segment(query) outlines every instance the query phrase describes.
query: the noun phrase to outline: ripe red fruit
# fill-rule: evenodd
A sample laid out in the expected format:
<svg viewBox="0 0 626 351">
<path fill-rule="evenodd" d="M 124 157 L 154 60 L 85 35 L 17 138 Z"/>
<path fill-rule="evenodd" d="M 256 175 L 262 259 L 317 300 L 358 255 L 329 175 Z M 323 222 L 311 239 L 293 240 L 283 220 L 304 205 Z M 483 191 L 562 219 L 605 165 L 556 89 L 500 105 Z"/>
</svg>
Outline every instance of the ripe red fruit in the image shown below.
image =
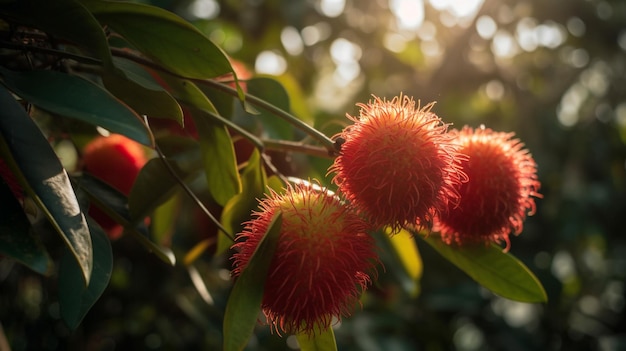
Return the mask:
<svg viewBox="0 0 626 351">
<path fill-rule="evenodd" d="M 396 230 L 406 225 L 430 226 L 433 217 L 437 212 L 458 200 L 457 186 L 464 178 L 464 174 L 459 171 L 458 161 L 464 156 L 458 154 L 456 146 L 451 143 L 451 137 L 447 132 L 447 126 L 431 111 L 432 103 L 422 108 L 415 106 L 415 100 L 401 95 L 388 101 L 376 97 L 367 104 L 358 104 L 360 111 L 359 117 L 346 116 L 354 121 L 354 125 L 347 127 L 340 135 L 345 141 L 341 147 L 341 152 L 328 171 L 336 173 L 333 180 L 359 213 L 363 215 L 376 227 L 388 225 Z"/>
<path fill-rule="evenodd" d="M 248 222 L 233 247 L 237 252 L 233 255 L 234 263 L 233 275 L 237 276 L 244 270 L 277 211 L 282 212 L 282 222 L 279 240 L 265 284 L 262 308 L 268 320 L 276 330 L 291 333 L 303 332 L 314 333 L 317 325 L 323 329 L 329 327 L 334 317 L 338 318 L 349 314 L 351 306 L 357 303 L 358 297 L 370 282 L 370 273 L 378 261 L 373 238 L 366 233 L 368 226 L 359 216 L 349 210 L 339 198 L 325 190 L 316 189 L 310 185 L 297 185 L 288 188 L 284 194 L 272 193 L 260 203 L 261 212 L 255 212 L 252 220 Z"/>
<path fill-rule="evenodd" d="M 83 155 L 83 164 L 84 170 L 104 181 L 124 194 L 128 195 L 132 187 L 139 172 L 147 161 L 146 155 L 142 146 L 138 143 L 119 134 L 113 134 L 107 137 L 101 136 L 95 138 L 84 148 Z M 96 207 L 92 206 L 89 212 L 92 217 L 107 231 L 111 240 L 117 238 L 123 233 L 123 228 L 109 217 L 102 211 Z"/>
<path fill-rule="evenodd" d="M 541 187 L 536 174 L 536 163 L 520 141 L 513 138 L 514 134 L 498 132 L 483 127 L 474 130 L 465 126 L 457 135 L 457 142 L 461 147 L 460 151 L 470 157 L 462 161 L 463 171 L 469 176 L 469 181 L 460 185 L 459 190 L 461 197 L 458 206 L 451 206 L 437 218 L 434 230 L 440 231 L 443 240 L 449 243 L 455 242 L 459 244 L 482 242 L 505 242 L 507 251 L 510 245 L 509 235 L 512 231 L 516 235 L 521 232 L 526 215 L 531 215 L 536 211 L 534 197 L 542 197 L 537 191 Z"/>
</svg>

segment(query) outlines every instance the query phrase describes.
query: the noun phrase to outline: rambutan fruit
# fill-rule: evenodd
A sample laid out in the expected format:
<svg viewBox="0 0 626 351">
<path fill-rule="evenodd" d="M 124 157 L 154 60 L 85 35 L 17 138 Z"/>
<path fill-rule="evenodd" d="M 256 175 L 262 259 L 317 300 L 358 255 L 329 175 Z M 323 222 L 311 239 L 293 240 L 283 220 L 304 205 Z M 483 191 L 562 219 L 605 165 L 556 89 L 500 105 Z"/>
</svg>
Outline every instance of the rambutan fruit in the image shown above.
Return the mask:
<svg viewBox="0 0 626 351">
<path fill-rule="evenodd" d="M 254 213 L 254 218 L 248 222 L 233 247 L 236 251 L 233 257 L 234 263 L 233 275 L 238 276 L 245 268 L 277 211 L 282 212 L 282 223 L 277 247 L 265 282 L 262 309 L 272 327 L 279 332 L 296 333 L 311 333 L 330 326 L 334 318 L 348 315 L 352 306 L 358 302 L 358 297 L 371 281 L 370 277 L 378 260 L 373 239 L 367 232 L 369 226 L 336 196 L 328 191 L 308 184 L 300 184 L 287 187 L 285 194 L 272 193 L 260 203 L 260 211 Z"/>
<path fill-rule="evenodd" d="M 333 181 L 356 209 L 358 213 L 362 215 L 376 227 L 390 226 L 395 231 L 406 225 L 416 225 L 420 227 L 430 227 L 434 215 L 451 203 L 456 203 L 458 199 L 457 187 L 465 176 L 459 169 L 459 161 L 463 156 L 459 154 L 447 131 L 447 127 L 435 113 L 431 112 L 432 103 L 420 108 L 412 98 L 400 95 L 389 101 L 376 97 L 367 104 L 357 104 L 361 109 L 358 117 L 346 116 L 355 123 L 344 129 L 339 136 L 345 140 L 341 147 L 340 154 L 329 169 L 329 173 L 335 173 Z"/>
<path fill-rule="evenodd" d="M 459 186 L 460 202 L 455 206 L 450 206 L 437 217 L 434 230 L 439 231 L 444 242 L 461 244 L 483 242 L 506 242 L 506 249 L 510 247 L 509 235 L 512 231 L 516 235 L 522 231 L 525 216 L 534 214 L 536 208 L 534 197 L 542 197 L 538 192 L 540 185 L 536 173 L 536 163 L 524 145 L 510 133 L 497 132 L 483 127 L 476 129 L 465 127 L 460 131 L 452 131 L 451 134 L 456 135 L 456 141 L 460 147 L 460 151 L 469 157 L 461 162 L 462 170 L 467 174 L 469 180 Z"/>
</svg>

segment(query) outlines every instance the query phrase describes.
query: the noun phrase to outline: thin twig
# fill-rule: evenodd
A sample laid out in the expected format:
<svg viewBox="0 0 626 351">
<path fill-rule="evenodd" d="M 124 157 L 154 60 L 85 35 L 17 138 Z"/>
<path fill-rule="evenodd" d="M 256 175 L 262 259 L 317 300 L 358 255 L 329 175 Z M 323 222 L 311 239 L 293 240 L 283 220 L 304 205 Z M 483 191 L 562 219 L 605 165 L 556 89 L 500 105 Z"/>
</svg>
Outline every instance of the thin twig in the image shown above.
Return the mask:
<svg viewBox="0 0 626 351">
<path fill-rule="evenodd" d="M 173 168 L 157 144 L 155 144 L 155 149 L 159 157 L 169 172 L 181 186 L 185 191 L 193 200 L 200 208 L 221 231 L 230 239 L 234 242 L 234 235 L 227 230 L 215 217 L 206 207 L 202 202 L 180 177 Z"/>
<path fill-rule="evenodd" d="M 33 46 L 22 44 L 6 41 L 0 41 L 0 47 L 6 48 L 19 51 L 26 51 L 35 52 L 52 55 L 74 60 L 75 61 L 87 64 L 96 65 L 101 65 L 103 64 L 101 60 L 86 56 L 76 54 L 65 51 L 44 47 L 37 46 Z"/>
<path fill-rule="evenodd" d="M 336 148 L 335 142 L 326 135 L 289 113 L 268 102 L 253 95 L 245 93 L 246 101 L 253 105 L 261 108 L 281 118 L 312 137 L 324 145 L 330 152 L 334 152 Z M 215 80 L 197 79 L 191 79 L 191 80 L 200 84 L 207 85 L 236 97 L 238 96 L 238 91 L 230 86 L 221 82 Z"/>
<path fill-rule="evenodd" d="M 255 96 L 245 93 L 246 101 L 255 106 L 264 109 L 290 123 L 324 145 L 328 151 L 324 154 L 320 153 L 315 154 L 322 157 L 327 157 L 336 153 L 338 149 L 337 143 L 313 127 L 310 126 L 291 114 Z M 227 84 L 211 79 L 191 79 L 180 75 L 144 57 L 124 49 L 114 48 L 110 48 L 113 56 L 126 58 L 137 63 L 171 75 L 181 79 L 188 79 L 199 84 L 206 85 L 224 92 L 238 98 L 238 91 Z M 0 41 L 0 47 L 4 47 L 17 50 L 26 50 L 45 53 L 74 60 L 86 64 L 102 66 L 103 62 L 101 60 L 60 50 L 19 44 L 4 41 Z M 263 146 L 257 138 L 250 138 L 250 134 L 240 133 L 245 137 L 251 141 L 258 148 L 262 150 Z M 220 119 L 221 122 L 234 129 L 238 127 L 232 123 L 228 124 L 226 119 Z"/>
<path fill-rule="evenodd" d="M 263 141 L 233 122 L 223 117 L 208 111 L 202 110 L 205 113 L 229 127 L 238 133 L 244 138 L 251 142 L 261 152 L 263 152 L 265 148 Z"/>
<path fill-rule="evenodd" d="M 263 163 L 277 176 L 285 183 L 288 183 L 288 178 L 274 165 L 270 156 L 264 153 L 261 154 L 261 155 Z"/>
<path fill-rule="evenodd" d="M 337 143 L 324 134 L 304 122 L 291 114 L 251 94 L 245 93 L 246 101 L 275 115 L 290 123 L 324 145 L 328 150 L 323 157 L 327 157 L 337 152 Z M 126 58 L 140 64 L 171 75 L 180 79 L 187 79 L 195 83 L 211 87 L 226 93 L 235 97 L 239 97 L 238 91 L 226 83 L 211 79 L 191 79 L 180 75 L 168 69 L 161 66 L 146 58 L 126 50 L 111 48 L 112 54 L 115 56 Z M 254 143 L 254 140 L 250 139 L 249 140 Z"/>
<path fill-rule="evenodd" d="M 329 158 L 331 159 L 335 157 L 325 148 L 317 146 L 305 144 L 301 142 L 297 142 L 284 140 L 266 139 L 261 139 L 267 151 L 268 150 L 291 151 L 309 155 L 322 158 Z"/>
</svg>

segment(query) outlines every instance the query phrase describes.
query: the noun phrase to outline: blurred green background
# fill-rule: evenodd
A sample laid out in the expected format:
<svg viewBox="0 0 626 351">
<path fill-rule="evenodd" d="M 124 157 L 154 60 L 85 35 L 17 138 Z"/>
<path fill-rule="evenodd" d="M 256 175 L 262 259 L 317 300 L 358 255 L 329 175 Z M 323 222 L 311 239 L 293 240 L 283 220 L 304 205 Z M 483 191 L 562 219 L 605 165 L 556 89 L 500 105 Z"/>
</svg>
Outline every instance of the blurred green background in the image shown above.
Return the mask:
<svg viewBox="0 0 626 351">
<path fill-rule="evenodd" d="M 180 1 L 156 0 L 150 3 L 173 11 L 192 22 L 228 54 L 259 75 L 275 76 L 289 92 L 293 113 L 331 137 L 349 123 L 344 114 L 357 115 L 356 102 L 367 102 L 373 94 L 390 99 L 401 92 L 425 103 L 437 101 L 433 111 L 454 127 L 485 125 L 499 131 L 513 131 L 526 145 L 537 161 L 543 199 L 537 201 L 538 212 L 527 220 L 522 234 L 512 239 L 511 251 L 537 275 L 548 292 L 549 303 L 540 305 L 513 302 L 490 294 L 424 244 L 420 246 L 424 267 L 419 294 L 412 296 L 401 289 L 392 268 L 380 269 L 378 283 L 363 297 L 363 309 L 344 319 L 335 331 L 339 350 L 626 350 L 625 286 L 626 266 L 626 164 L 626 2 L 587 0 L 369 0 L 306 0 Z M 23 267 L 2 261 L 0 269 L 0 320 L 14 350 L 220 350 L 223 307 L 231 283 L 223 260 L 200 259 L 193 268 L 169 267 L 126 237 L 113 243 L 114 267 L 110 285 L 74 334 L 60 321 L 54 280 L 45 279 Z M 331 160 L 287 153 L 287 174 L 323 179 Z M 267 327 L 260 326 L 248 350 L 288 350 L 296 347 L 294 337 L 272 335 Z M 187 248 L 207 235 L 196 228 L 192 211 L 182 211 L 174 241 Z"/>
</svg>

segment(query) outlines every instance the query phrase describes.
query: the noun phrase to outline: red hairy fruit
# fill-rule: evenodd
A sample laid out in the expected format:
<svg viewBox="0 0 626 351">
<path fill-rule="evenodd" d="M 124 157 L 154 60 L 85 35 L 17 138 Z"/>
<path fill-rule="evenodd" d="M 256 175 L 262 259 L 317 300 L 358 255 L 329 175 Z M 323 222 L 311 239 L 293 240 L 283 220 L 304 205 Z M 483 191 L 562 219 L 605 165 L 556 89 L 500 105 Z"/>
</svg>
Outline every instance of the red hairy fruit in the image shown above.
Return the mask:
<svg viewBox="0 0 626 351">
<path fill-rule="evenodd" d="M 459 154 L 445 125 L 438 116 L 431 112 L 432 103 L 420 108 L 413 99 L 401 95 L 389 101 L 376 97 L 367 104 L 358 104 L 360 112 L 358 117 L 346 116 L 355 123 L 346 128 L 339 136 L 345 140 L 341 147 L 340 153 L 330 168 L 328 173 L 335 173 L 333 181 L 356 209 L 358 213 L 364 215 L 375 227 L 390 226 L 395 230 L 407 225 L 416 225 L 420 227 L 429 227 L 435 214 L 450 204 L 458 201 L 457 187 L 466 176 L 459 170 L 459 160 L 464 157 Z"/>
<path fill-rule="evenodd" d="M 262 308 L 269 322 L 275 330 L 290 333 L 304 332 L 310 334 L 330 326 L 333 319 L 348 315 L 352 306 L 357 304 L 359 296 L 371 282 L 370 274 L 375 273 L 375 266 L 378 261 L 373 238 L 366 232 L 369 226 L 357 215 L 349 210 L 338 197 L 324 189 L 302 184 L 289 187 L 284 194 L 272 193 L 260 203 L 260 211 L 254 213 L 254 218 L 248 222 L 233 247 L 236 251 L 233 257 L 234 263 L 233 275 L 238 276 L 245 268 L 274 216 L 279 211 L 283 214 L 278 245 L 271 263 L 264 289 Z"/>
<path fill-rule="evenodd" d="M 460 132 L 453 131 L 457 142 L 461 147 L 460 151 L 468 155 L 468 159 L 462 161 L 463 171 L 469 176 L 469 181 L 460 185 L 459 192 L 461 197 L 458 206 L 451 206 L 439 215 L 434 229 L 441 232 L 442 238 L 445 242 L 461 244 L 483 242 L 505 242 L 507 251 L 510 245 L 509 235 L 512 231 L 516 235 L 521 233 L 526 215 L 532 215 L 535 211 L 535 202 L 533 197 L 542 197 L 539 193 L 540 183 L 537 179 L 535 162 L 528 151 L 518 139 L 513 139 L 514 134 L 498 132 L 482 127 L 476 130 L 465 126 Z"/>
<path fill-rule="evenodd" d="M 117 134 L 113 134 L 109 136 L 100 136 L 93 139 L 83 150 L 83 159 L 82 159 L 84 170 L 99 178 L 122 193 L 128 195 L 141 169 L 147 161 L 147 157 L 143 148 L 140 144 L 124 136 Z M 123 231 L 122 227 L 110 218 L 101 210 L 92 206 L 89 213 L 107 232 L 112 239 L 117 238 L 121 235 Z"/>
</svg>

